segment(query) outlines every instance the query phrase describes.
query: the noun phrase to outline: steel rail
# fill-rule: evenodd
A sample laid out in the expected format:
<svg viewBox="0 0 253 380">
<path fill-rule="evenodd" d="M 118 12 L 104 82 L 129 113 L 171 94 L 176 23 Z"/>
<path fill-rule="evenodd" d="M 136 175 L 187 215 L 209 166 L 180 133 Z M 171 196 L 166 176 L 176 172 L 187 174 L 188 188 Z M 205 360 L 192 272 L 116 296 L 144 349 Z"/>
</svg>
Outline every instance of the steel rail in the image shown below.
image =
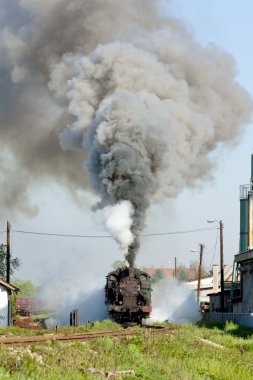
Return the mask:
<svg viewBox="0 0 253 380">
<path fill-rule="evenodd" d="M 54 341 L 68 342 L 73 341 L 87 341 L 107 336 L 114 337 L 122 337 L 134 335 L 139 335 L 143 334 L 148 331 L 149 335 L 152 330 L 152 334 L 165 334 L 175 329 L 166 327 L 162 328 L 158 328 L 155 326 L 148 326 L 144 329 L 136 329 L 130 328 L 119 330 L 104 331 L 92 333 L 81 333 L 64 335 L 59 333 L 50 334 L 34 336 L 24 336 L 0 337 L 0 344 L 6 345 L 31 344 L 36 344 Z"/>
</svg>

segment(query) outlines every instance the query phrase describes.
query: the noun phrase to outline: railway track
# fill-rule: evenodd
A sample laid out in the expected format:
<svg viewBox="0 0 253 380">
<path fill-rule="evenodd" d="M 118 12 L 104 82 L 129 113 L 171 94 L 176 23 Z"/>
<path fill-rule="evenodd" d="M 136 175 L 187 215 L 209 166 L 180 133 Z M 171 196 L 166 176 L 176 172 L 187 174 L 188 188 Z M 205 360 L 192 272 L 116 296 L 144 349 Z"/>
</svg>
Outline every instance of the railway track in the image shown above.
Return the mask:
<svg viewBox="0 0 253 380">
<path fill-rule="evenodd" d="M 88 341 L 96 339 L 107 336 L 114 337 L 119 337 L 119 338 L 127 336 L 151 334 L 160 334 L 164 335 L 169 334 L 175 329 L 165 327 L 163 328 L 155 326 L 148 326 L 141 329 L 136 329 L 130 328 L 119 330 L 114 330 L 98 332 L 85 333 L 69 334 L 67 335 L 54 333 L 37 336 L 28 336 L 22 337 L 18 336 L 6 337 L 0 337 L 0 344 L 7 345 L 17 345 L 34 344 L 38 344 L 53 341 L 69 342 L 84 341 Z"/>
</svg>

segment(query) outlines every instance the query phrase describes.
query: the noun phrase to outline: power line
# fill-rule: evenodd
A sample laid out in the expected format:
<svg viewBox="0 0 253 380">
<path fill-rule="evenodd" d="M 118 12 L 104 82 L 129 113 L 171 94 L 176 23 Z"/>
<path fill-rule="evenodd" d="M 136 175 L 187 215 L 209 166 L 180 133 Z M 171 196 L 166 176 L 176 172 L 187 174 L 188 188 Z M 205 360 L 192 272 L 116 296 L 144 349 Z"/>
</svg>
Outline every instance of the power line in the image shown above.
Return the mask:
<svg viewBox="0 0 253 380">
<path fill-rule="evenodd" d="M 47 236 L 65 237 L 80 238 L 110 238 L 113 236 L 109 235 L 88 235 L 70 234 L 59 234 L 55 233 L 37 232 L 32 231 L 16 230 L 12 230 L 12 232 L 24 234 L 40 235 Z"/>
<path fill-rule="evenodd" d="M 186 230 L 170 232 L 160 233 L 142 234 L 139 236 L 145 236 L 143 237 L 152 236 L 161 236 L 166 235 L 181 234 L 186 233 L 201 232 L 206 231 L 220 229 L 217 227 L 205 227 L 207 228 L 202 228 L 190 230 Z"/>
<path fill-rule="evenodd" d="M 217 230 L 216 241 L 214 246 L 214 250 L 211 262 L 209 266 L 209 270 L 210 272 L 213 263 L 216 251 L 218 239 L 218 235 L 219 227 Z"/>
<path fill-rule="evenodd" d="M 11 231 L 16 233 L 25 234 L 37 235 L 48 236 L 61 237 L 82 238 L 112 238 L 112 236 L 110 235 L 90 235 L 70 234 L 51 233 L 43 232 L 28 231 L 22 230 L 16 230 L 12 229 Z M 204 228 L 201 228 L 189 230 L 185 230 L 169 232 L 159 233 L 142 234 L 139 236 L 148 237 L 158 236 L 171 235 L 182 234 L 187 233 L 202 232 L 206 231 L 215 230 L 219 228 L 217 227 L 208 227 Z"/>
</svg>

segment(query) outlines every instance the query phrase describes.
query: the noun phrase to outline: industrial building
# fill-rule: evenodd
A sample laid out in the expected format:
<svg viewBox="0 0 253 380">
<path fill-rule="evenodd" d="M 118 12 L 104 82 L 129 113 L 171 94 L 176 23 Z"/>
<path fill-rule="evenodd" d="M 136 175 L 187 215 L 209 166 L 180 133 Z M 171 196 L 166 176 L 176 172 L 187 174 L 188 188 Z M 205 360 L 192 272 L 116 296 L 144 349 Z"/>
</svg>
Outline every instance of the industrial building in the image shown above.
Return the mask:
<svg viewBox="0 0 253 380">
<path fill-rule="evenodd" d="M 215 295 L 220 300 L 220 283 L 221 273 L 219 269 L 218 265 L 213 265 L 212 270 L 212 275 L 206 276 L 201 278 L 199 293 L 199 303 L 205 303 L 210 301 L 209 298 L 210 294 Z M 233 267 L 232 265 L 224 265 L 224 280 L 225 284 L 231 288 L 231 286 Z M 185 286 L 197 292 L 198 288 L 198 281 L 196 278 L 195 280 L 189 281 L 184 283 Z M 210 309 L 213 310 L 218 309 L 220 306 L 216 304 L 214 300 L 210 305 Z"/>
<path fill-rule="evenodd" d="M 211 312 L 206 314 L 206 319 L 209 320 L 224 322 L 226 320 L 231 320 L 241 325 L 253 327 L 253 155 L 251 155 L 251 176 L 250 183 L 245 185 L 240 185 L 240 232 L 239 253 L 235 255 L 234 260 L 232 281 L 230 287 L 224 290 L 223 293 L 210 294 L 210 305 L 215 305 L 214 310 L 211 309 Z M 219 312 L 221 303 L 222 296 L 223 298 L 225 307 L 223 312 Z"/>
</svg>

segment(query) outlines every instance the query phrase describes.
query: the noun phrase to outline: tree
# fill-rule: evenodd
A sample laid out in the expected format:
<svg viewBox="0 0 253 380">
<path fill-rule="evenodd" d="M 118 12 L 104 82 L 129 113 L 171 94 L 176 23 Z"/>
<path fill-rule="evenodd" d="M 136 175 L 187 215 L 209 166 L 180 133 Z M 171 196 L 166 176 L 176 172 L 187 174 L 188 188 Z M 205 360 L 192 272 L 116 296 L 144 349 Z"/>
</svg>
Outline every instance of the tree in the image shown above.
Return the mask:
<svg viewBox="0 0 253 380">
<path fill-rule="evenodd" d="M 186 265 L 180 264 L 177 267 L 177 276 L 176 276 L 179 281 L 182 282 L 186 281 L 187 279 L 187 270 L 185 266 Z"/>
<path fill-rule="evenodd" d="M 199 261 L 197 260 L 191 260 L 190 263 L 190 268 L 198 269 L 199 267 Z"/>
<path fill-rule="evenodd" d="M 13 281 L 13 285 L 20 289 L 19 296 L 31 296 L 39 289 L 29 280 L 15 279 L 17 280 Z"/>
<path fill-rule="evenodd" d="M 7 256 L 7 246 L 3 244 L 0 244 L 0 278 L 5 279 L 6 279 L 6 274 Z M 13 275 L 15 270 L 18 270 L 21 264 L 21 263 L 20 259 L 11 255 L 10 256 L 10 275 Z"/>
<path fill-rule="evenodd" d="M 191 260 L 190 263 L 190 267 L 194 272 L 195 279 L 199 278 L 198 277 L 199 267 L 199 261 L 197 260 Z M 203 268 L 202 271 L 203 273 Z"/>
<path fill-rule="evenodd" d="M 152 283 L 154 284 L 164 279 L 164 275 L 160 269 L 157 269 L 152 277 L 151 282 Z"/>
<path fill-rule="evenodd" d="M 114 271 L 115 270 L 116 270 L 120 268 L 124 268 L 126 265 L 125 261 L 123 260 L 115 260 L 112 266 Z"/>
<path fill-rule="evenodd" d="M 193 271 L 194 270 L 195 275 L 195 279 L 199 278 L 198 277 L 199 267 L 199 261 L 197 260 L 192 260 L 190 263 L 190 267 Z M 212 275 L 212 273 L 209 273 L 211 272 L 206 270 L 204 264 L 201 269 L 201 277 L 208 275 Z"/>
</svg>

